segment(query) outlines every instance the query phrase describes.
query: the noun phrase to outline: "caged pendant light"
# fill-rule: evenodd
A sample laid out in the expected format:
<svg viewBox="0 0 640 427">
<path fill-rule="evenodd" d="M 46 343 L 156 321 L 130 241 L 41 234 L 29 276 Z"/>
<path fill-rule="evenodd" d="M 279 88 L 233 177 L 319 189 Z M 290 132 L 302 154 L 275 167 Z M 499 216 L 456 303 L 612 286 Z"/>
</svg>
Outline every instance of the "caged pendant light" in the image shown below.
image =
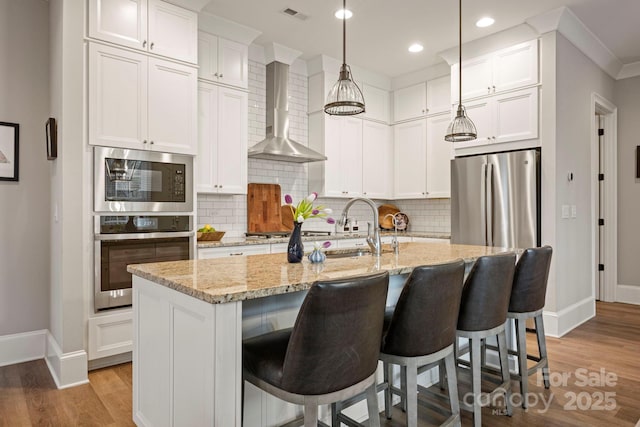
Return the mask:
<svg viewBox="0 0 640 427">
<path fill-rule="evenodd" d="M 462 104 L 462 53 L 462 0 L 459 0 L 459 83 L 459 102 L 456 116 L 449 125 L 444 139 L 449 142 L 463 142 L 476 139 L 477 133 L 474 123 L 466 114 L 465 108 Z"/>
<path fill-rule="evenodd" d="M 343 62 L 341 66 L 338 80 L 329 93 L 327 97 L 327 101 L 323 111 L 330 115 L 354 115 L 362 113 L 365 111 L 364 99 L 361 91 L 357 84 L 352 80 L 350 67 L 346 63 L 346 17 L 343 15 Z M 346 0 L 343 0 L 343 10 L 346 10 Z"/>
</svg>

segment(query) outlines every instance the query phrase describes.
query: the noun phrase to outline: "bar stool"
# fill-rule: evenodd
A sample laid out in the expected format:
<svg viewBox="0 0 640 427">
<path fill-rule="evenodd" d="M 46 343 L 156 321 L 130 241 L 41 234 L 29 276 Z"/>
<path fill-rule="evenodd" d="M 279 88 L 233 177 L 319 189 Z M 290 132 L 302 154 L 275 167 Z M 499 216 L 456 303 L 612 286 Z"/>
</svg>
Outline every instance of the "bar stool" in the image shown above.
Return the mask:
<svg viewBox="0 0 640 427">
<path fill-rule="evenodd" d="M 526 249 L 520 257 L 516 266 L 507 317 L 514 320 L 515 324 L 517 348 L 516 352 L 509 352 L 517 356 L 519 368 L 518 374 L 511 374 L 512 378 L 519 380 L 522 397 L 522 407 L 526 408 L 528 388 L 528 377 L 542 368 L 545 389 L 550 387 L 548 375 L 548 362 L 542 312 L 545 302 L 547 284 L 552 254 L 552 249 L 549 245 L 543 247 Z M 527 354 L 526 343 L 526 320 L 532 318 L 535 322 L 535 330 L 539 352 L 539 357 Z M 527 368 L 527 360 L 532 360 L 537 363 L 531 368 Z"/>
<path fill-rule="evenodd" d="M 388 272 L 339 280 L 318 281 L 311 286 L 304 300 L 292 329 L 273 332 L 245 340 L 243 344 L 243 375 L 245 380 L 273 395 L 288 402 L 304 406 L 304 427 L 316 427 L 318 422 L 317 406 L 343 400 L 366 390 L 370 425 L 379 426 L 379 416 L 375 386 L 375 378 L 389 278 Z"/>
<path fill-rule="evenodd" d="M 481 392 L 481 342 L 488 337 L 497 336 L 502 380 L 498 387 L 491 392 L 490 397 L 499 392 L 505 392 L 506 415 L 512 415 L 510 375 L 507 358 L 508 353 L 505 330 L 506 318 L 511 292 L 515 267 L 515 253 L 479 257 L 468 274 L 463 290 L 457 328 L 457 337 L 468 338 L 470 351 L 472 383 L 473 405 L 468 404 L 464 398 L 461 404 L 463 409 L 473 411 L 474 417 L 474 426 L 481 427 L 481 404 L 480 400 Z"/>
<path fill-rule="evenodd" d="M 385 416 L 391 420 L 391 404 L 392 394 L 401 395 L 406 403 L 407 425 L 413 427 L 417 425 L 418 390 L 427 392 L 417 384 L 418 369 L 425 370 L 438 365 L 443 359 L 446 364 L 451 412 L 448 418 L 442 425 L 453 425 L 460 426 L 460 418 L 455 367 L 454 344 L 456 337 L 456 327 L 462 291 L 465 265 L 462 259 L 450 263 L 431 266 L 422 266 L 414 268 L 404 285 L 394 310 L 385 314 L 385 330 L 382 341 L 380 358 L 383 362 L 384 370 L 384 383 L 378 386 L 385 391 Z M 358 424 L 341 413 L 342 405 L 353 404 L 355 399 L 351 401 L 337 404 L 333 425 L 337 426 L 341 422 L 353 426 Z M 402 387 L 398 389 L 392 386 L 392 364 L 401 366 Z M 441 409 L 420 401 L 433 409 Z"/>
</svg>

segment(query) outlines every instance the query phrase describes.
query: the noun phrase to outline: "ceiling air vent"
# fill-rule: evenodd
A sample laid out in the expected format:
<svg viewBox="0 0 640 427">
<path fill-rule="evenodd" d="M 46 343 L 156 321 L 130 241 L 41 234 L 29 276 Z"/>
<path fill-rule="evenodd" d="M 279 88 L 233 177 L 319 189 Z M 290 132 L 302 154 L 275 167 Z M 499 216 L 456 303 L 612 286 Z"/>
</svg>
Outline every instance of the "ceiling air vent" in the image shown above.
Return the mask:
<svg viewBox="0 0 640 427">
<path fill-rule="evenodd" d="M 308 16 L 290 8 L 286 8 L 281 12 L 292 17 L 294 17 L 300 20 L 305 20 L 309 17 Z"/>
</svg>

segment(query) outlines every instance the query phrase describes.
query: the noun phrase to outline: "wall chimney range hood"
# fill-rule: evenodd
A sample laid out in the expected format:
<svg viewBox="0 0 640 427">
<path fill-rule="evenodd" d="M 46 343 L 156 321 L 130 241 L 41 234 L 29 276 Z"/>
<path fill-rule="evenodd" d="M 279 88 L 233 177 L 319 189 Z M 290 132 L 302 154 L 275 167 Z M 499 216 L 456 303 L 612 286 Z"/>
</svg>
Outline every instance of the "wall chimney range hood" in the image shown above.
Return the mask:
<svg viewBox="0 0 640 427">
<path fill-rule="evenodd" d="M 248 150 L 248 158 L 284 161 L 299 163 L 304 163 L 327 160 L 327 157 L 289 138 L 288 93 L 287 89 L 289 70 L 289 65 L 278 61 L 274 61 L 266 65 L 266 138 Z"/>
</svg>

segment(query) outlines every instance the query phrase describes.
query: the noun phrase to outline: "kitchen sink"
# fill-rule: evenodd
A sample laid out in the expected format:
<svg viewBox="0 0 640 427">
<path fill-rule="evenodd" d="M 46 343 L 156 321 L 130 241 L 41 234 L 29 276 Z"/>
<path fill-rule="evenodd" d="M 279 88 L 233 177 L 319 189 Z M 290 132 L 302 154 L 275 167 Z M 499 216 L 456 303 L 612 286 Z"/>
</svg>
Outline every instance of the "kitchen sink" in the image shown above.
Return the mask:
<svg viewBox="0 0 640 427">
<path fill-rule="evenodd" d="M 325 251 L 325 256 L 326 254 L 327 259 L 344 258 L 352 258 L 359 257 L 367 255 L 373 255 L 369 249 L 337 249 L 335 250 L 329 250 Z M 388 253 L 393 251 L 387 250 L 383 249 L 381 253 Z"/>
</svg>

